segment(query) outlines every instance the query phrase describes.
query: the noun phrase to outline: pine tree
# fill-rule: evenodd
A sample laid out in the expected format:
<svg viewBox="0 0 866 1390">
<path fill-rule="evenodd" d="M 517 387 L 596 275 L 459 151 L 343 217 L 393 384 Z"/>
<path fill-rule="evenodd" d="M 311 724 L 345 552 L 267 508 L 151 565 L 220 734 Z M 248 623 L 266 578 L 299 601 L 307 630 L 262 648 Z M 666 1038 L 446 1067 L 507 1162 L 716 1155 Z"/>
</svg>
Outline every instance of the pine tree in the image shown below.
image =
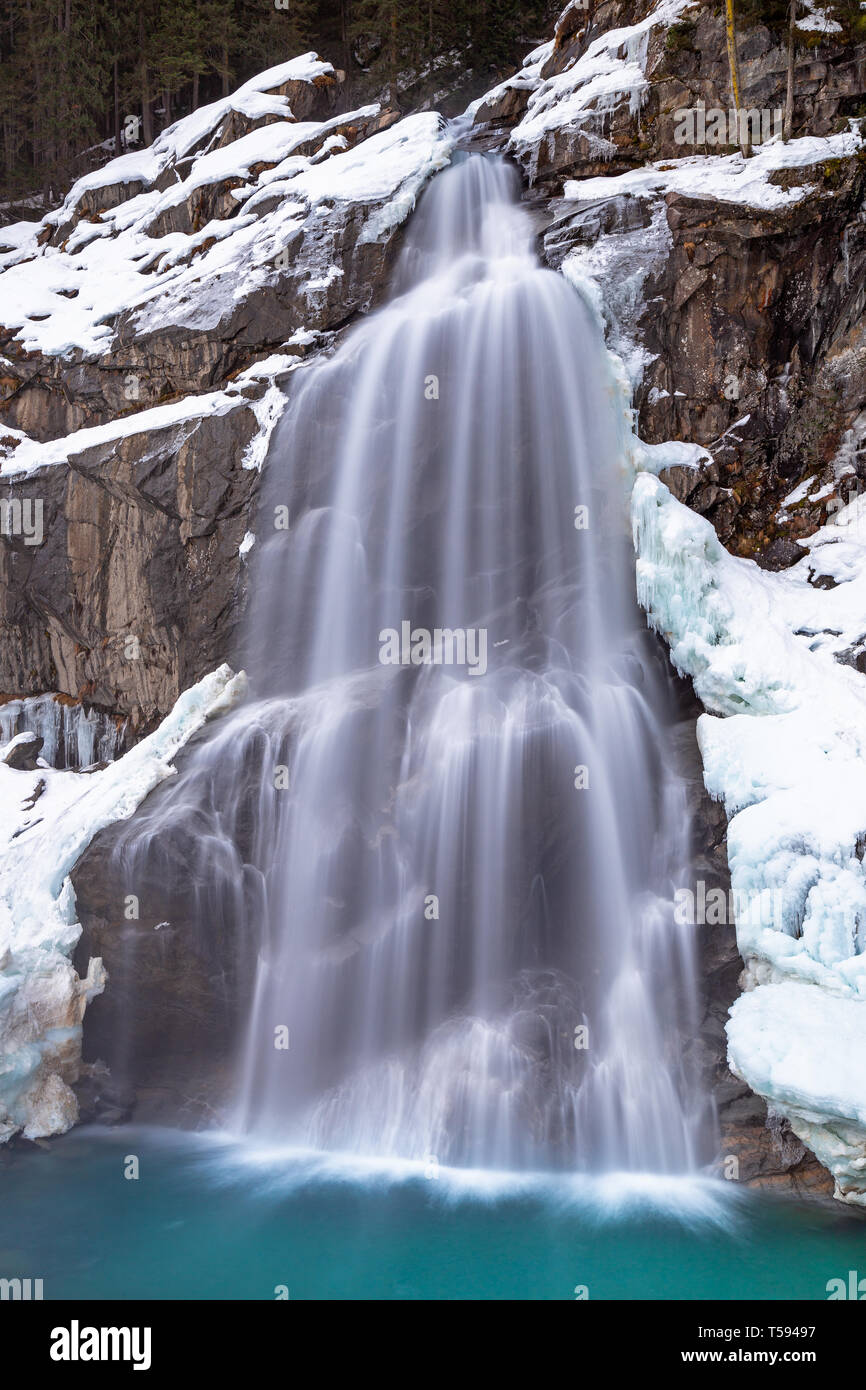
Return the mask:
<svg viewBox="0 0 866 1390">
<path fill-rule="evenodd" d="M 383 92 L 392 103 L 411 108 L 414 88 L 438 58 L 454 54 L 479 75 L 520 58 L 522 37 L 538 35 L 552 5 L 548 0 L 304 0 L 250 0 L 138 0 L 134 8 L 120 0 L 4 0 L 0 20 L 0 152 L 6 197 L 41 188 L 46 196 L 58 192 L 96 159 L 99 142 L 115 152 L 124 147 L 123 133 L 128 116 L 141 117 L 140 141 L 148 145 L 168 122 L 229 91 L 254 74 L 311 49 L 346 71 L 340 100 L 357 104 Z M 786 4 L 788 0 L 738 0 L 741 6 Z"/>
<path fill-rule="evenodd" d="M 404 72 L 407 78 L 416 73 L 426 57 L 424 37 L 427 8 L 421 0 L 358 0 L 349 32 L 353 39 L 359 42 L 356 49 L 363 54 L 359 65 L 381 82 L 390 105 L 399 109 L 399 93 Z"/>
<path fill-rule="evenodd" d="M 795 67 L 797 0 L 790 0 L 790 12 L 788 44 L 786 92 L 786 98 L 783 127 L 783 138 L 785 142 L 789 141 L 792 133 L 793 120 Z"/>
<path fill-rule="evenodd" d="M 200 74 L 207 69 L 202 42 L 202 10 L 193 0 L 175 0 L 160 6 L 159 29 L 155 39 L 154 52 L 155 79 L 163 95 L 164 120 L 167 124 L 173 119 L 172 104 L 175 97 L 184 87 L 192 84 L 194 73 Z"/>
<path fill-rule="evenodd" d="M 272 1 L 264 6 L 259 0 L 240 0 L 237 5 L 239 34 L 237 57 L 238 65 L 244 64 L 253 71 L 265 69 L 318 47 L 317 40 L 317 0 L 288 0 L 287 8 L 278 8 Z"/>
<path fill-rule="evenodd" d="M 734 0 L 725 0 L 726 8 L 726 26 L 727 48 L 733 102 L 738 118 L 738 130 L 743 156 L 748 158 L 752 153 L 748 130 L 745 124 L 740 118 L 741 107 L 738 58 L 734 8 Z"/>
</svg>

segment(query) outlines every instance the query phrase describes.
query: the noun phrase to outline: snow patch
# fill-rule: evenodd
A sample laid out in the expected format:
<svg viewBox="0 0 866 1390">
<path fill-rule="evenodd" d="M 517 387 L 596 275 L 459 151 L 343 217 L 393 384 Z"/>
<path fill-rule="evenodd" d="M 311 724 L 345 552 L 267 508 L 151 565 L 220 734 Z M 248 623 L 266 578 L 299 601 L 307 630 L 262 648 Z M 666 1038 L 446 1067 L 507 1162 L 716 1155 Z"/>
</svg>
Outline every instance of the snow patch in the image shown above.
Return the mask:
<svg viewBox="0 0 866 1390">
<path fill-rule="evenodd" d="M 728 155 L 693 155 L 681 159 L 660 161 L 622 174 L 566 181 L 563 196 L 581 203 L 624 195 L 642 198 L 660 198 L 667 194 L 741 204 L 764 211 L 772 211 L 800 202 L 815 191 L 811 186 L 785 188 L 769 181 L 770 175 L 781 170 L 803 168 L 854 155 L 863 147 L 863 136 L 853 123 L 849 130 L 829 137 L 806 136 L 786 143 L 775 139 L 755 148 L 753 155 L 748 161 L 739 152 Z"/>
</svg>

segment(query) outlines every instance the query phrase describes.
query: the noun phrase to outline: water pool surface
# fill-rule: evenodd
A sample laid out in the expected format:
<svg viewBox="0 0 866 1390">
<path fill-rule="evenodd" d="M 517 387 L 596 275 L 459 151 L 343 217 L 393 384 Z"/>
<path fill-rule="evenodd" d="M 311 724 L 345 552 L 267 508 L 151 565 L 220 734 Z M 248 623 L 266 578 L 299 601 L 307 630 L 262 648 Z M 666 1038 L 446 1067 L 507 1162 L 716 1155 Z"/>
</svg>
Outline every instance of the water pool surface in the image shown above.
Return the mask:
<svg viewBox="0 0 866 1390">
<path fill-rule="evenodd" d="M 418 1165 L 383 1165 L 309 1154 L 250 1151 L 223 1137 L 132 1127 L 116 1130 L 79 1129 L 41 1149 L 7 1151 L 0 1162 L 0 1277 L 43 1278 L 45 1299 L 273 1299 L 284 1289 L 292 1300 L 503 1300 L 572 1300 L 584 1287 L 590 1299 L 827 1299 L 827 1281 L 866 1266 L 866 1222 L 842 1210 L 743 1191 L 719 1180 L 622 1177 L 601 1179 L 436 1172 Z M 133 1157 L 138 1161 L 139 1178 L 125 1178 Z"/>
</svg>

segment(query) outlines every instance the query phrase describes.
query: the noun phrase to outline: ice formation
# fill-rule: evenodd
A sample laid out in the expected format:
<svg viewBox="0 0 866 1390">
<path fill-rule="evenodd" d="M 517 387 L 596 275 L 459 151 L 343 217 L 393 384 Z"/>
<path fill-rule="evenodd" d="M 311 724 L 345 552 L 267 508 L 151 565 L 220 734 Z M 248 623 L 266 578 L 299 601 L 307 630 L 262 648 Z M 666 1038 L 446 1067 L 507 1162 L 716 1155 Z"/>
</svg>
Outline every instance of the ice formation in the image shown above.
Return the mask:
<svg viewBox="0 0 866 1390">
<path fill-rule="evenodd" d="M 111 761 L 122 751 L 126 730 L 126 722 L 74 701 L 48 694 L 35 697 L 9 700 L 0 706 L 0 739 L 6 744 L 17 735 L 25 732 L 37 734 L 44 741 L 39 755 L 52 767 L 81 769 L 101 761 Z"/>
<path fill-rule="evenodd" d="M 729 818 L 728 850 L 733 890 L 754 907 L 737 925 L 738 946 L 746 965 L 746 989 L 733 1007 L 728 1027 L 730 1064 L 791 1126 L 836 1178 L 838 1196 L 866 1205 L 866 1075 L 861 1062 L 866 1046 L 866 875 L 863 863 L 866 809 L 866 685 L 860 672 L 837 659 L 862 641 L 866 611 L 866 511 L 859 497 L 805 544 L 804 558 L 789 570 L 775 574 L 727 553 L 708 522 L 677 501 L 659 479 L 643 472 L 634 483 L 633 512 L 639 596 L 653 627 L 666 638 L 677 670 L 690 676 L 708 712 L 697 723 L 707 789 L 724 802 Z M 816 589 L 809 579 L 827 574 L 837 587 Z M 769 907 L 779 894 L 784 908 L 778 917 Z"/>
</svg>

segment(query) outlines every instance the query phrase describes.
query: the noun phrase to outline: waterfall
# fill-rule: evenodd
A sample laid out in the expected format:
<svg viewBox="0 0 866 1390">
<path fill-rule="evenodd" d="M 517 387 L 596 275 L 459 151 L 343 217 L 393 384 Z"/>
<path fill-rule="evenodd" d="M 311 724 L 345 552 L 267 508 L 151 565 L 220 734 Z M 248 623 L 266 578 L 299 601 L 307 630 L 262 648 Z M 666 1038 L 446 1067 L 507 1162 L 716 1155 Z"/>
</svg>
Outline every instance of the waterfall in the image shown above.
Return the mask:
<svg viewBox="0 0 866 1390">
<path fill-rule="evenodd" d="M 502 160 L 474 155 L 459 159 L 428 188 L 405 236 L 389 303 L 350 330 L 332 357 L 296 371 L 287 408 L 272 442 L 263 483 L 245 655 L 252 697 L 190 757 L 185 773 L 136 818 L 117 850 L 130 881 L 144 869 L 185 882 L 202 935 L 232 933 L 250 963 L 248 1016 L 240 1046 L 236 1127 L 268 1141 L 449 1164 L 505 1168 L 686 1171 L 698 1163 L 702 1099 L 684 1055 L 697 1026 L 692 928 L 676 925 L 672 902 L 688 860 L 689 824 L 682 787 L 670 772 L 666 676 L 635 604 L 621 412 L 605 349 L 588 308 L 560 276 L 539 266 L 515 174 Z"/>
</svg>

